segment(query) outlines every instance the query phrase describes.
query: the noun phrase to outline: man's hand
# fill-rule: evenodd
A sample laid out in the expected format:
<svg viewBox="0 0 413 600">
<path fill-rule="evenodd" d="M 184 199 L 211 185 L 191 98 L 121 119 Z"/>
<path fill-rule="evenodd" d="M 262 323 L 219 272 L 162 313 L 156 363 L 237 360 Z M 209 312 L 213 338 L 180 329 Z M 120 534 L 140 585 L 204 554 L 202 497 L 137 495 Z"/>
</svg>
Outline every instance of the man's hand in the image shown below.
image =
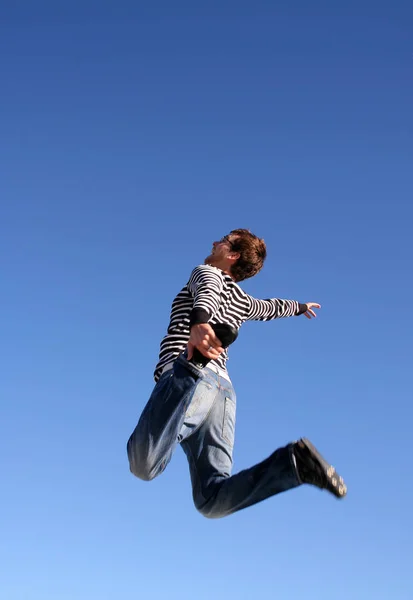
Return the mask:
<svg viewBox="0 0 413 600">
<path fill-rule="evenodd" d="M 193 353 L 195 347 L 206 357 L 212 360 L 218 358 L 223 351 L 220 340 L 217 337 L 211 326 L 207 323 L 203 323 L 192 326 L 189 341 L 187 346 L 188 356 L 188 360 L 191 360 Z"/>
<path fill-rule="evenodd" d="M 317 308 L 320 309 L 321 307 L 321 305 L 317 303 L 309 302 L 310 303 L 306 303 L 307 309 L 307 311 L 303 314 L 309 319 L 311 319 L 316 317 L 317 316 L 313 309 L 313 308 Z"/>
</svg>

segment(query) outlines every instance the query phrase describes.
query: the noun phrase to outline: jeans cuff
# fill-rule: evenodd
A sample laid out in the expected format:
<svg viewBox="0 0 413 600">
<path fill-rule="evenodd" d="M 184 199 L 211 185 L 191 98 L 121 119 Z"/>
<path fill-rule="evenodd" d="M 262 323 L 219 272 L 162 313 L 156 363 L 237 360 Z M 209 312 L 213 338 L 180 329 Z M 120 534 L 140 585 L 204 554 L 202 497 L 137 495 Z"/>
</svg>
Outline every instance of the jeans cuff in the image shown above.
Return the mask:
<svg viewBox="0 0 413 600">
<path fill-rule="evenodd" d="M 295 475 L 297 482 L 301 486 L 302 482 L 299 476 L 296 460 L 296 458 L 294 454 L 294 447 L 295 443 L 291 443 L 286 447 L 288 448 L 290 461 L 294 475 Z"/>
</svg>

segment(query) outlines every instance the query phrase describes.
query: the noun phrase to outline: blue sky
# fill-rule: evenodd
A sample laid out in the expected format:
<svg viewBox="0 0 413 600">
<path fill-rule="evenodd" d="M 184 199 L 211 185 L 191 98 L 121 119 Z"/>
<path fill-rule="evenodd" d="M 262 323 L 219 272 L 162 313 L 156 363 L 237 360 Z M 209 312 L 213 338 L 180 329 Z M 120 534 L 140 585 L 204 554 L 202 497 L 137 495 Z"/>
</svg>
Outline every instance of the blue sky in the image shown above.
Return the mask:
<svg viewBox="0 0 413 600">
<path fill-rule="evenodd" d="M 2 93 L 0 99 L 1 423 L 2 510 L 0 520 L 0 594 L 6 600 L 233 599 L 306 598 L 310 600 L 412 599 L 412 399 L 412 240 L 413 156 L 412 11 L 407 2 L 207 2 L 103 3 L 81 2 L 16 2 L 1 9 L 0 44 Z M 238 405 L 234 472 L 251 465 L 292 439 L 307 435 L 346 477 L 350 493 L 344 503 L 305 486 L 218 521 L 203 519 L 193 507 L 186 459 L 179 447 L 165 474 L 148 485 L 128 472 L 125 445 L 153 386 L 152 373 L 173 297 L 209 251 L 212 241 L 236 227 L 248 227 L 267 241 L 269 255 L 263 272 L 242 286 L 255 297 L 281 297 L 322 303 L 317 321 L 303 318 L 245 325 L 230 353 L 229 369 L 237 392 Z"/>
</svg>

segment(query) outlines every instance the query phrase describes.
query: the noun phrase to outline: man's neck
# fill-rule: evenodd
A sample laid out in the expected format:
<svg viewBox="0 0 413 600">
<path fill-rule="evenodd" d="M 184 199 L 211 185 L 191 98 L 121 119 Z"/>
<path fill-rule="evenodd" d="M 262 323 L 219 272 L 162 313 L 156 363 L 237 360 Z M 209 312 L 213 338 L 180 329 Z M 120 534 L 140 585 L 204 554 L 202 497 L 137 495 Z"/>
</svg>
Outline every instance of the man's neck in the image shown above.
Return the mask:
<svg viewBox="0 0 413 600">
<path fill-rule="evenodd" d="M 220 270 L 229 276 L 233 279 L 233 277 L 230 270 L 230 266 L 227 265 L 220 262 L 215 263 L 214 261 L 209 261 L 205 264 L 209 264 L 207 265 L 212 266 Z"/>
</svg>

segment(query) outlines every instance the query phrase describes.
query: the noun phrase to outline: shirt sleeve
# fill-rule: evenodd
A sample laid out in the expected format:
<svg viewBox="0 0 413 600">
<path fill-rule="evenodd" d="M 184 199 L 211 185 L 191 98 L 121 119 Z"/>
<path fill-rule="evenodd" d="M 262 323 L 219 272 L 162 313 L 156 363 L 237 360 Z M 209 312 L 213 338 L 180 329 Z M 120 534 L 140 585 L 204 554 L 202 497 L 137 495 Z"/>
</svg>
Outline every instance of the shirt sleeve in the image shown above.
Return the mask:
<svg viewBox="0 0 413 600">
<path fill-rule="evenodd" d="M 187 287 L 189 292 L 194 298 L 194 303 L 190 315 L 190 327 L 196 324 L 203 323 L 207 323 L 215 315 L 219 308 L 221 299 L 221 294 L 223 287 L 223 279 L 219 271 L 207 265 L 202 265 L 195 268 L 191 274 Z"/>
<path fill-rule="evenodd" d="M 307 305 L 298 302 L 294 300 L 281 299 L 277 298 L 261 300 L 248 295 L 249 303 L 249 308 L 247 318 L 247 320 L 254 320 L 265 321 L 274 319 L 302 315 L 307 309 Z"/>
</svg>

